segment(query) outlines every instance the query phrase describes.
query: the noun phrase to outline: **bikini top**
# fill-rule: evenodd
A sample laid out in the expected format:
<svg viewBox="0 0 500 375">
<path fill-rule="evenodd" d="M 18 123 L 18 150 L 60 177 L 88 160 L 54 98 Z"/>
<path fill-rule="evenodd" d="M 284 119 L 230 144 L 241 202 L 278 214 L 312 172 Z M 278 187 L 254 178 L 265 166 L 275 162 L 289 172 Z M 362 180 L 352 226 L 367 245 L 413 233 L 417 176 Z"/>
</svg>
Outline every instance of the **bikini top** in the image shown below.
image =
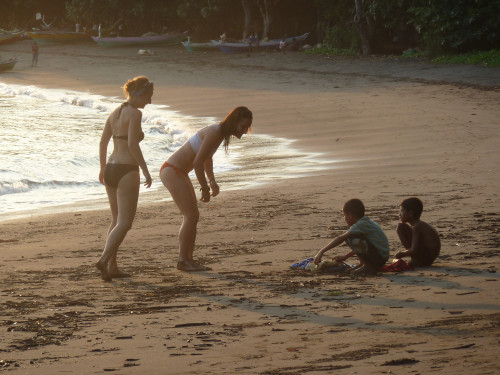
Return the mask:
<svg viewBox="0 0 500 375">
<path fill-rule="evenodd" d="M 198 133 L 198 132 L 191 137 L 190 137 L 189 141 L 192 148 L 195 153 L 196 155 L 201 147 L 202 141 Z"/>
<path fill-rule="evenodd" d="M 189 142 L 195 154 L 197 154 L 201 146 L 202 142 L 202 140 L 199 134 L 199 131 L 189 138 Z M 213 124 L 215 125 L 210 125 L 213 126 L 220 126 L 220 124 Z"/>
<path fill-rule="evenodd" d="M 126 140 L 128 140 L 128 135 L 113 135 L 113 139 Z M 118 114 L 118 117 L 120 117 L 121 112 L 123 108 L 129 104 L 128 102 L 125 102 L 120 105 L 120 106 Z M 141 131 L 140 135 L 139 133 L 139 142 L 141 142 L 144 138 L 144 132 Z"/>
<path fill-rule="evenodd" d="M 113 139 L 126 140 L 128 140 L 128 135 L 113 135 Z M 140 135 L 139 133 L 139 142 L 141 142 L 144 138 L 144 132 L 141 131 Z"/>
</svg>

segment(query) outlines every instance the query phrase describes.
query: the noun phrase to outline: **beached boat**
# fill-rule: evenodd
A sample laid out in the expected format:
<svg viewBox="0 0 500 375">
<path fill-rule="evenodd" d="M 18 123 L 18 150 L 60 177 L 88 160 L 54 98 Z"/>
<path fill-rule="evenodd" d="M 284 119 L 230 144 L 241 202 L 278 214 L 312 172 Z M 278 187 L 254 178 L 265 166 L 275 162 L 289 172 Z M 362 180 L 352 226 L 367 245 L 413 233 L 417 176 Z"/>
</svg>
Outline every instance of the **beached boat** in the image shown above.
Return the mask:
<svg viewBox="0 0 500 375">
<path fill-rule="evenodd" d="M 23 35 L 24 32 L 22 31 L 17 31 L 19 32 L 4 33 L 0 33 L 0 45 L 5 44 L 16 42 L 16 41 L 21 39 Z"/>
<path fill-rule="evenodd" d="M 227 53 L 234 53 L 249 52 L 249 42 L 240 42 L 234 43 L 228 42 L 224 42 L 212 40 L 212 44 L 219 48 L 222 52 Z M 252 44 L 252 48 L 262 50 L 270 50 L 277 49 L 282 39 L 274 39 L 267 41 L 262 41 L 257 44 Z M 291 44 L 295 40 L 296 43 L 302 43 L 309 35 L 309 33 L 305 33 L 305 34 L 298 36 L 286 38 L 287 44 Z"/>
<path fill-rule="evenodd" d="M 15 58 L 10 58 L 12 59 L 0 61 L 0 72 L 9 71 L 7 70 L 12 70 L 17 62 L 17 59 Z"/>
<path fill-rule="evenodd" d="M 92 38 L 99 46 L 106 47 L 132 46 L 137 45 L 137 46 L 154 45 L 170 45 L 177 44 L 186 37 L 187 31 L 182 33 L 169 33 L 161 35 L 157 35 L 134 37 L 96 37 L 92 36 Z"/>
<path fill-rule="evenodd" d="M 55 30 L 47 31 L 43 31 L 34 31 L 28 32 L 29 36 L 35 41 L 39 44 L 47 44 L 70 43 L 86 41 L 90 40 L 89 35 L 85 33 L 79 32 L 59 31 Z"/>
<path fill-rule="evenodd" d="M 186 42 L 181 42 L 182 44 L 186 49 L 186 50 L 190 52 L 205 51 L 214 50 L 218 48 L 211 42 L 199 42 L 197 43 L 188 41 Z"/>
</svg>

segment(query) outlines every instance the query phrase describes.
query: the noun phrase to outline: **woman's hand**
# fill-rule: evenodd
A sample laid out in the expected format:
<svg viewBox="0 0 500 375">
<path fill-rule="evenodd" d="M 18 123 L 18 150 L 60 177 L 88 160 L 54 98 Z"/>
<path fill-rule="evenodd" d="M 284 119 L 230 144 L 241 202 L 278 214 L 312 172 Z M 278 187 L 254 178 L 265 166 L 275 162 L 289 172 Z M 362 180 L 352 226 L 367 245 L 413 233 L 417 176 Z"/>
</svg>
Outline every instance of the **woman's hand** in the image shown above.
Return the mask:
<svg viewBox="0 0 500 375">
<path fill-rule="evenodd" d="M 220 190 L 219 187 L 219 186 L 215 180 L 216 179 L 211 179 L 210 181 L 210 185 L 212 192 L 211 196 L 215 197 L 216 196 L 218 195 Z"/>
<path fill-rule="evenodd" d="M 149 172 L 150 171 L 146 171 L 142 173 L 144 173 L 145 181 L 144 186 L 146 186 L 146 188 L 150 188 L 152 184 L 152 178 Z"/>
<path fill-rule="evenodd" d="M 206 188 L 208 189 L 202 189 L 201 198 L 200 200 L 203 202 L 209 202 L 210 200 L 211 195 L 210 194 L 210 189 Z"/>
<path fill-rule="evenodd" d="M 104 180 L 104 169 L 101 169 L 99 173 L 99 180 L 102 185 L 105 185 Z"/>
</svg>

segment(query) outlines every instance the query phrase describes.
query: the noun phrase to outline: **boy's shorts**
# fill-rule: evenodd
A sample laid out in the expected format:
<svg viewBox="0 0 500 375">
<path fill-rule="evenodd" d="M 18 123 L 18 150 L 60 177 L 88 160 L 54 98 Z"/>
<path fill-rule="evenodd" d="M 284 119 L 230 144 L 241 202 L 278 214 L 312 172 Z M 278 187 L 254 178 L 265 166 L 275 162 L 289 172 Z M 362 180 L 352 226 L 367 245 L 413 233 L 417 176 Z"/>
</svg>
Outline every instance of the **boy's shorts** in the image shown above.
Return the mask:
<svg viewBox="0 0 500 375">
<path fill-rule="evenodd" d="M 385 264 L 387 259 L 384 259 L 377 248 L 370 242 L 360 237 L 352 237 L 345 240 L 348 245 L 363 262 L 369 266 L 377 270 Z"/>
</svg>

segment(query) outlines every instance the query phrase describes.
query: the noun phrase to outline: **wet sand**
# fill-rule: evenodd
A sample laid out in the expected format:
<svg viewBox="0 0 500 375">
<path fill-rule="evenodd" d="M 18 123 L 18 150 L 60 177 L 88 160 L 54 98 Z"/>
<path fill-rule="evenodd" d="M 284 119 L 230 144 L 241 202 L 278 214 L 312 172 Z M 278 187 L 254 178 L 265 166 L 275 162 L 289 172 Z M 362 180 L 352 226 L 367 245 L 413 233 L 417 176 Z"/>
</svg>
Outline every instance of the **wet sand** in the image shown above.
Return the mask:
<svg viewBox="0 0 500 375">
<path fill-rule="evenodd" d="M 0 76 L 2 82 L 53 88 L 66 88 L 119 97 L 124 80 L 143 73 L 155 82 L 155 103 L 166 104 L 188 115 L 222 117 L 235 105 L 247 105 L 254 113 L 254 132 L 293 139 L 295 147 L 321 154 L 321 158 L 335 161 L 328 169 L 250 189 L 226 192 L 221 180 L 221 195 L 208 204 L 200 204 L 201 217 L 195 257 L 214 270 L 193 274 L 176 271 L 177 234 L 181 219 L 173 202 L 153 204 L 140 201 L 135 223 L 118 253 L 122 269 L 133 274 L 133 278 L 103 282 L 94 266 L 103 246 L 110 215 L 106 210 L 35 216 L 26 219 L 0 222 L 0 369 L 23 374 L 91 373 L 252 374 L 498 374 L 499 306 L 498 277 L 500 236 L 498 131 L 500 68 L 431 65 L 421 61 L 370 59 L 336 59 L 292 53 L 261 53 L 230 56 L 214 53 L 189 54 L 180 48 L 158 48 L 156 56 L 140 57 L 134 48 L 108 50 L 91 45 L 41 47 L 38 67 L 32 70 L 29 41 L 0 47 L 1 56 L 16 55 L 21 59 L 14 71 Z M 395 231 L 400 200 L 414 194 L 424 201 L 423 219 L 434 225 L 442 235 L 442 252 L 434 266 L 409 272 L 380 274 L 374 277 L 315 275 L 289 269 L 290 264 L 313 255 L 333 237 L 346 230 L 340 210 L 345 200 L 356 196 L 365 202 L 368 216 L 380 223 L 388 235 L 393 255 L 400 249 Z M 346 252 L 343 247 L 326 255 Z"/>
</svg>

